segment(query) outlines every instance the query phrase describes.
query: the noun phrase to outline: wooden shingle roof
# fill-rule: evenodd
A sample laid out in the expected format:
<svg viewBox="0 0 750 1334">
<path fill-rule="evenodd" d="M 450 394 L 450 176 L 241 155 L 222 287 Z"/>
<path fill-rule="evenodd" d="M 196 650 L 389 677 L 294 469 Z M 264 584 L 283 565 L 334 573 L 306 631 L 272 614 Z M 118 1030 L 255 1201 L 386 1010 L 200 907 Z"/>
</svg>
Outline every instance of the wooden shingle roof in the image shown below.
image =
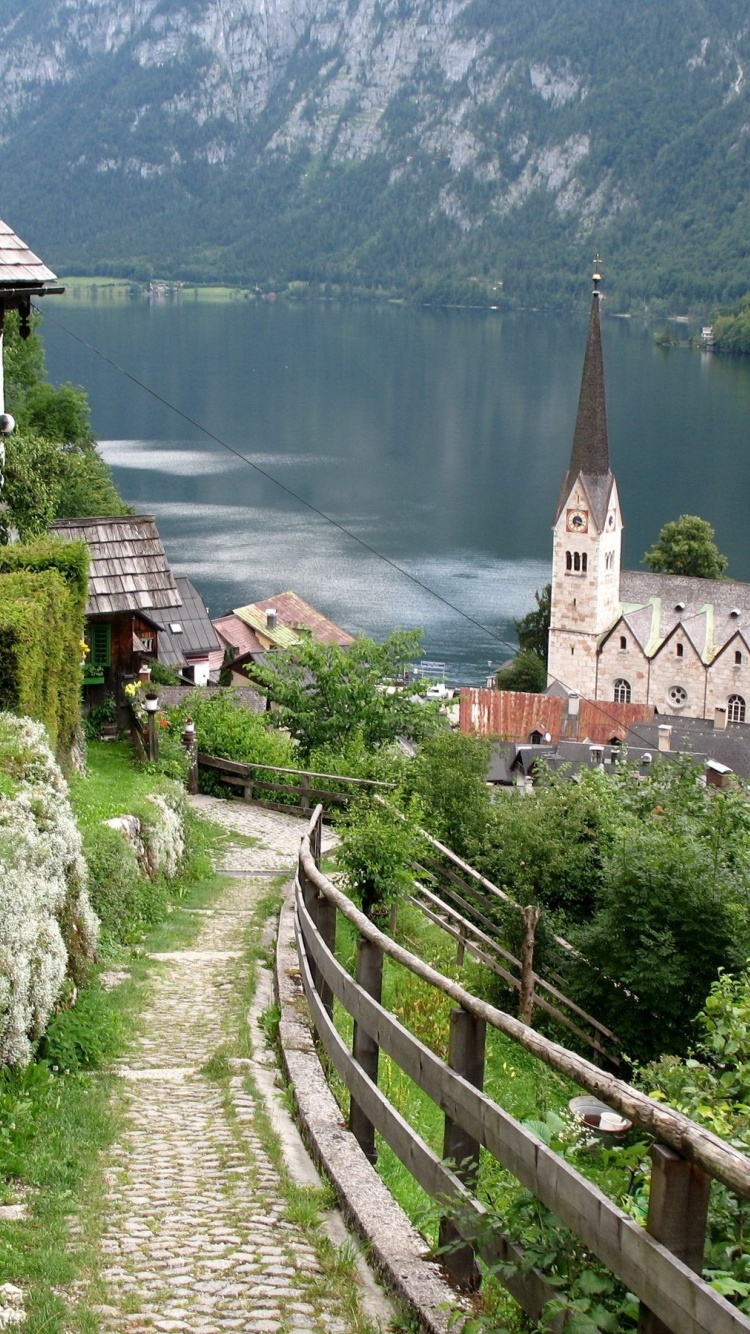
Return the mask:
<svg viewBox="0 0 750 1334">
<path fill-rule="evenodd" d="M 35 288 L 47 283 L 56 281 L 56 276 L 25 244 L 6 223 L 0 219 L 0 285 L 9 285 L 15 287 L 29 286 Z"/>
<path fill-rule="evenodd" d="M 102 615 L 123 611 L 144 611 L 181 606 L 182 600 L 166 557 L 153 516 L 146 515 L 91 518 L 60 521 L 52 525 L 51 531 L 63 539 L 83 541 L 87 544 L 90 556 L 89 581 L 89 595 L 86 607 L 86 616 Z"/>
</svg>

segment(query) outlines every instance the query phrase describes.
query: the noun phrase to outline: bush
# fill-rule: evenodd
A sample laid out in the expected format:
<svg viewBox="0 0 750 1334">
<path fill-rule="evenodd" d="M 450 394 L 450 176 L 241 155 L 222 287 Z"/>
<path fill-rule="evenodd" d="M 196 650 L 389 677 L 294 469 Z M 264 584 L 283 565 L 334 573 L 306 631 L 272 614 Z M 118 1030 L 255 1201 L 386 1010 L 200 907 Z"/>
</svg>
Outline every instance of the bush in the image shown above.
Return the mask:
<svg viewBox="0 0 750 1334">
<path fill-rule="evenodd" d="M 56 1073 L 76 1073 L 83 1070 L 99 1069 L 120 1047 L 123 1033 L 122 1020 L 107 1002 L 106 995 L 99 985 L 92 984 L 81 992 L 74 1006 L 57 1014 L 48 1026 L 39 1046 L 38 1055 Z"/>
<path fill-rule="evenodd" d="M 406 805 L 406 816 L 402 817 L 394 808 L 374 803 L 365 795 L 352 802 L 338 825 L 341 839 L 336 858 L 346 872 L 351 893 L 367 916 L 380 919 L 387 918 L 389 907 L 411 891 L 414 875 L 413 864 L 423 846 L 423 839 L 417 828 L 423 811 L 415 799 Z"/>
<path fill-rule="evenodd" d="M 69 802 L 67 786 L 49 748 L 43 727 L 31 720 L 0 713 L 0 769 L 5 776 L 0 803 L 0 1064 L 22 1065 L 26 1063 L 62 995 L 67 977 L 79 985 L 94 956 L 99 927 L 86 891 L 86 871 L 81 842 Z"/>
<path fill-rule="evenodd" d="M 241 762 L 263 764 L 282 767 L 296 767 L 298 762 L 294 747 L 288 739 L 268 727 L 265 715 L 255 714 L 245 706 L 230 688 L 209 693 L 200 691 L 191 692 L 190 699 L 169 713 L 170 725 L 179 731 L 186 717 L 194 718 L 199 750 L 213 756 Z M 209 771 L 202 770 L 200 774 L 201 791 L 226 796 L 226 786 L 221 783 L 220 778 Z"/>
<path fill-rule="evenodd" d="M 39 689 L 39 703 L 30 708 L 29 694 L 32 688 L 28 682 L 17 685 L 11 664 L 0 666 L 0 706 L 45 721 L 63 762 L 67 759 L 80 722 L 81 673 L 80 664 L 88 581 L 88 551 L 84 543 L 62 541 L 55 538 L 44 538 L 31 543 L 0 546 L 0 588 L 7 587 L 5 577 L 26 575 L 57 576 L 64 586 L 57 584 L 56 605 L 49 610 L 50 619 L 38 660 L 36 650 L 29 645 L 33 673 L 42 672 L 43 683 Z M 18 706 L 9 702 L 14 690 L 18 696 Z"/>
<path fill-rule="evenodd" d="M 490 743 L 459 733 L 444 730 L 427 739 L 421 747 L 408 772 L 409 787 L 418 794 L 423 806 L 427 830 L 460 856 L 471 858 L 485 837 L 490 810 L 490 795 L 486 780 L 491 748 Z"/>
</svg>

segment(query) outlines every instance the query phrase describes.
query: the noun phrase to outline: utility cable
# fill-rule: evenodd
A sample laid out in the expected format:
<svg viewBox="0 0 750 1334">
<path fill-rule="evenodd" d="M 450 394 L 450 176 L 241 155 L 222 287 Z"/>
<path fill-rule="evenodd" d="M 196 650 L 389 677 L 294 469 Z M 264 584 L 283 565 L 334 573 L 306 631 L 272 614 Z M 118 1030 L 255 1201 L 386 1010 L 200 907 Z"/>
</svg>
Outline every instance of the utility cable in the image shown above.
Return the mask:
<svg viewBox="0 0 750 1334">
<path fill-rule="evenodd" d="M 494 641 L 515 655 L 518 648 L 432 588 L 417 576 L 383 553 L 331 516 L 288 486 L 260 465 L 239 451 L 98 348 L 76 333 L 61 321 L 34 304 L 34 309 L 78 343 L 222 448 L 262 476 L 303 506 L 401 575 Z M 620 726 L 620 720 L 609 712 L 599 701 L 586 701 L 615 726 Z M 571 694 L 578 694 L 575 688 L 567 685 L 558 678 L 553 676 L 553 682 Z M 629 732 L 646 746 L 651 744 L 632 727 Z"/>
</svg>

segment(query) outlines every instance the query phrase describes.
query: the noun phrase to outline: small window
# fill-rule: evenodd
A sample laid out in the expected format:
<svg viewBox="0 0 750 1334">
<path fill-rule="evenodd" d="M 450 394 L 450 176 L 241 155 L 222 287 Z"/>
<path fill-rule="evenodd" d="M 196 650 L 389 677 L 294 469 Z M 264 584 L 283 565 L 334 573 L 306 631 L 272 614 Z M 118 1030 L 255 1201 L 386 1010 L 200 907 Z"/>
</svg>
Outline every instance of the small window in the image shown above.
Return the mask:
<svg viewBox="0 0 750 1334">
<path fill-rule="evenodd" d="M 573 559 L 573 565 L 574 571 L 580 571 L 581 567 L 581 558 L 579 552 L 575 552 Z"/>
<path fill-rule="evenodd" d="M 541 745 L 543 740 L 543 734 L 537 730 L 531 732 L 529 740 L 531 745 Z"/>
<path fill-rule="evenodd" d="M 744 723 L 746 714 L 746 706 L 744 698 L 738 695 L 732 695 L 728 698 L 727 705 L 727 720 L 731 723 Z"/>
<path fill-rule="evenodd" d="M 669 689 L 668 694 L 668 699 L 671 705 L 677 709 L 684 707 L 688 699 L 688 694 L 684 687 L 676 685 Z"/>
<path fill-rule="evenodd" d="M 587 572 L 587 568 L 588 558 L 586 553 L 583 553 L 581 559 L 581 566 L 582 572 Z"/>
<path fill-rule="evenodd" d="M 684 655 L 684 645 L 681 643 L 676 643 L 676 656 L 681 659 Z"/>
<path fill-rule="evenodd" d="M 620 650 L 627 650 L 627 638 L 624 636 L 620 636 Z"/>
<path fill-rule="evenodd" d="M 90 651 L 87 657 L 84 672 L 84 684 L 95 684 L 103 681 L 104 671 L 111 666 L 111 627 L 109 623 L 96 622 L 88 625 L 85 637 Z"/>
<path fill-rule="evenodd" d="M 570 551 L 566 551 L 566 571 L 571 571 L 573 567 L 573 561 L 572 554 Z"/>
<path fill-rule="evenodd" d="M 734 656 L 735 665 L 742 665 L 742 651 L 736 650 Z"/>
<path fill-rule="evenodd" d="M 570 653 L 571 651 L 571 656 L 574 656 L 575 652 L 575 648 L 573 647 L 571 647 Z"/>
<path fill-rule="evenodd" d="M 630 684 L 627 680 L 620 678 L 615 681 L 614 686 L 614 701 L 618 703 L 631 703 L 631 688 Z"/>
<path fill-rule="evenodd" d="M 614 566 L 614 552 L 608 552 L 605 556 L 605 570 L 609 571 L 613 570 Z"/>
</svg>

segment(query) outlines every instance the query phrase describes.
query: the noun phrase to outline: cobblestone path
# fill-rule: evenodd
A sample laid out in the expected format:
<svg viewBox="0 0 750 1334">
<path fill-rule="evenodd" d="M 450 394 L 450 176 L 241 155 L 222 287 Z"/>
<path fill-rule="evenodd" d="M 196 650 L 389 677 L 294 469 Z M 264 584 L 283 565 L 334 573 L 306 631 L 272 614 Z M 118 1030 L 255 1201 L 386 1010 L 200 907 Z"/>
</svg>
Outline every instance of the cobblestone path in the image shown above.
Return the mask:
<svg viewBox="0 0 750 1334">
<path fill-rule="evenodd" d="M 226 888 L 212 909 L 203 912 L 198 937 L 189 950 L 154 956 L 156 980 L 121 1073 L 126 1083 L 127 1114 L 125 1132 L 111 1154 L 108 1170 L 108 1227 L 104 1238 L 103 1303 L 96 1308 L 105 1331 L 189 1331 L 199 1334 L 224 1331 L 278 1331 L 287 1334 L 349 1334 L 367 1328 L 346 1301 L 346 1292 L 330 1279 L 331 1246 L 319 1228 L 294 1221 L 281 1175 L 268 1151 L 268 1133 L 258 1111 L 258 1095 L 248 1077 L 248 1060 L 230 1059 L 220 1068 L 204 1067 L 224 1041 L 232 1053 L 232 1029 L 238 1025 L 238 1001 L 251 964 L 242 959 L 242 943 L 252 925 L 258 898 L 268 889 L 268 871 L 292 870 L 303 824 L 292 818 L 199 797 L 194 806 L 226 826 L 258 840 L 257 846 L 233 846 L 220 869 L 228 872 Z"/>
</svg>

